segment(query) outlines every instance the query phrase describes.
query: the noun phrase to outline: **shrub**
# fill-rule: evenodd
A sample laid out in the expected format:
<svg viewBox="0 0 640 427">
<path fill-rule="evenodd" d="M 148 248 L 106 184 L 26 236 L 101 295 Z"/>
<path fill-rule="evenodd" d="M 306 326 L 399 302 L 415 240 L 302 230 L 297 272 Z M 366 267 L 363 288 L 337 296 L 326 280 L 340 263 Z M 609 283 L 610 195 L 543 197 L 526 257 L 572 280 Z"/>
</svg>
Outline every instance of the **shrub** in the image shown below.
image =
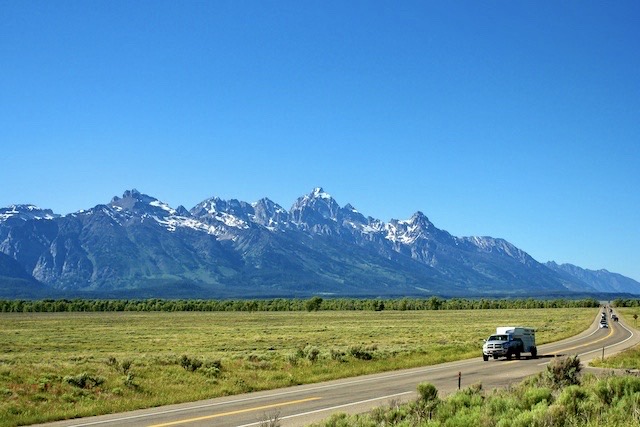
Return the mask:
<svg viewBox="0 0 640 427">
<path fill-rule="evenodd" d="M 330 350 L 330 355 L 331 359 L 336 361 L 343 362 L 345 361 L 344 358 L 346 356 L 346 352 L 334 349 L 333 349 Z"/>
<path fill-rule="evenodd" d="M 219 378 L 222 372 L 222 364 L 220 360 L 209 360 L 204 362 L 201 371 L 204 375 L 210 378 Z"/>
<path fill-rule="evenodd" d="M 338 413 L 332 414 L 329 418 L 324 421 L 322 425 L 325 427 L 354 427 L 354 421 L 345 413 Z"/>
<path fill-rule="evenodd" d="M 132 372 L 128 372 L 125 377 L 124 381 L 123 381 L 125 386 L 136 389 L 140 387 L 138 384 L 134 382 L 135 377 L 133 373 Z"/>
<path fill-rule="evenodd" d="M 307 351 L 307 358 L 313 363 L 315 363 L 317 360 L 320 352 L 318 348 L 316 347 L 310 347 Z"/>
<path fill-rule="evenodd" d="M 577 354 L 563 359 L 555 358 L 547 366 L 544 377 L 550 386 L 555 389 L 560 389 L 569 385 L 576 385 L 580 383 L 579 378 L 579 373 L 582 367 Z"/>
<path fill-rule="evenodd" d="M 118 367 L 118 363 L 117 359 L 113 356 L 109 356 L 106 363 L 107 365 L 115 369 L 119 368 Z"/>
<path fill-rule="evenodd" d="M 438 391 L 436 387 L 432 384 L 427 382 L 423 382 L 418 384 L 417 390 L 421 401 L 425 402 L 429 402 L 437 400 L 438 395 Z"/>
<path fill-rule="evenodd" d="M 180 359 L 180 365 L 186 370 L 191 372 L 195 372 L 197 370 L 202 366 L 203 362 L 199 359 L 191 358 L 185 355 L 183 355 Z"/>
<path fill-rule="evenodd" d="M 604 403 L 608 405 L 612 404 L 615 400 L 620 399 L 625 396 L 629 396 L 640 392 L 640 378 L 627 376 L 625 377 L 611 377 L 600 381 L 595 385 L 594 390 L 597 397 Z"/>
<path fill-rule="evenodd" d="M 123 360 L 120 364 L 120 370 L 121 370 L 123 374 L 127 374 L 129 371 L 133 362 L 130 360 Z"/>
<path fill-rule="evenodd" d="M 542 402 L 547 402 L 547 404 L 551 404 L 553 399 L 552 392 L 549 388 L 532 388 L 527 390 L 526 390 L 521 400 L 523 409 L 529 410 L 539 403 Z"/>
<path fill-rule="evenodd" d="M 87 388 L 91 388 L 99 386 L 104 383 L 105 379 L 101 377 L 97 376 L 92 376 L 85 372 L 78 375 L 72 376 L 64 376 L 63 381 L 73 386 L 83 389 Z"/>
<path fill-rule="evenodd" d="M 292 366 L 297 366 L 300 358 L 298 352 L 294 352 L 296 353 L 291 353 L 286 356 L 286 361 Z"/>
<path fill-rule="evenodd" d="M 547 419 L 546 425 L 551 426 L 563 426 L 566 424 L 567 414 L 566 407 L 563 405 L 552 404 L 554 405 L 549 406 L 547 410 L 545 415 Z"/>
<path fill-rule="evenodd" d="M 361 360 L 373 360 L 373 352 L 376 348 L 374 347 L 351 346 L 348 352 L 355 358 Z"/>
<path fill-rule="evenodd" d="M 111 367 L 115 370 L 121 372 L 126 375 L 131 367 L 131 366 L 133 362 L 132 361 L 127 359 L 121 362 L 117 362 L 119 361 L 113 356 L 110 356 L 107 360 L 106 364 Z"/>
<path fill-rule="evenodd" d="M 570 385 L 563 389 L 557 400 L 557 404 L 564 406 L 567 412 L 573 415 L 578 414 L 580 407 L 581 402 L 588 398 L 588 394 L 586 390 L 581 387 L 577 385 Z"/>
<path fill-rule="evenodd" d="M 272 368 L 272 364 L 265 355 L 253 353 L 246 357 L 249 363 L 248 368 L 255 369 L 266 370 Z"/>
<path fill-rule="evenodd" d="M 280 412 L 281 411 L 277 410 L 276 411 L 270 414 L 265 414 L 262 421 L 260 422 L 259 427 L 280 427 Z"/>
</svg>

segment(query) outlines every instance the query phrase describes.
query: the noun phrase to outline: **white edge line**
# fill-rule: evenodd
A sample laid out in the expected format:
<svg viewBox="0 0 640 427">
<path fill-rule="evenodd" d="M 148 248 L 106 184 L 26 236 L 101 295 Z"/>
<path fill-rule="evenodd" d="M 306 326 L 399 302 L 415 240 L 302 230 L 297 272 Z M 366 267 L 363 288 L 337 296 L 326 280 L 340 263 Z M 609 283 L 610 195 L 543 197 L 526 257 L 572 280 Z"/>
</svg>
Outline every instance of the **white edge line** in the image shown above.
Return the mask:
<svg viewBox="0 0 640 427">
<path fill-rule="evenodd" d="M 279 418 L 281 420 L 289 419 L 313 414 L 322 412 L 331 411 L 342 408 L 377 401 L 413 393 L 413 392 L 408 391 L 380 397 L 359 401 L 349 403 L 315 410 L 287 416 Z M 254 423 L 241 425 L 235 427 L 249 427 L 257 425 L 260 425 L 264 422 L 256 422 Z"/>
<path fill-rule="evenodd" d="M 634 332 L 621 323 L 619 323 L 620 326 L 628 332 L 630 333 L 630 336 L 624 340 L 620 342 L 613 344 L 604 347 L 605 350 L 614 346 L 616 346 L 624 343 L 628 341 L 634 337 Z M 591 353 L 603 351 L 601 349 L 597 349 L 587 352 L 583 353 L 579 353 L 578 356 L 583 356 Z M 538 364 L 538 366 L 542 366 L 547 365 L 552 361 L 548 361 L 540 364 Z M 583 338 L 586 338 L 592 335 L 598 331 L 600 329 L 597 329 L 591 334 Z"/>
<path fill-rule="evenodd" d="M 620 342 L 607 346 L 604 347 L 605 350 L 614 346 L 616 346 L 624 343 L 628 341 L 634 337 L 634 332 L 621 323 L 618 324 L 621 326 L 630 333 L 630 336 L 626 339 Z M 591 351 L 579 354 L 579 356 L 602 351 L 601 349 L 597 349 Z"/>
</svg>

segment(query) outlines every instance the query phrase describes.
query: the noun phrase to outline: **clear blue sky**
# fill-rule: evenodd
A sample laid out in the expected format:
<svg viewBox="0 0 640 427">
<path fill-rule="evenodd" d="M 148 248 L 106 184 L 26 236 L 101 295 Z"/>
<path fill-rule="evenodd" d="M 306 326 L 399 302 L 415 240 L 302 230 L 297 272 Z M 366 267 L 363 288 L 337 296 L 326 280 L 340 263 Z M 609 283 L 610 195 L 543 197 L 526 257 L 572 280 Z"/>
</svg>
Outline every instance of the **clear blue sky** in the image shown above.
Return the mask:
<svg viewBox="0 0 640 427">
<path fill-rule="evenodd" d="M 455 1 L 125 1 L 0 1 L 0 206 L 28 202 L 65 214 L 103 203 L 133 187 L 172 205 L 190 207 L 211 196 L 252 201 L 266 196 L 288 209 L 296 198 L 320 185 L 342 205 L 350 203 L 366 215 L 384 220 L 408 218 L 419 209 L 437 226 L 457 236 L 482 235 L 505 238 L 540 261 L 568 262 L 590 269 L 604 268 L 640 280 L 640 3 L 636 1 Z"/>
</svg>

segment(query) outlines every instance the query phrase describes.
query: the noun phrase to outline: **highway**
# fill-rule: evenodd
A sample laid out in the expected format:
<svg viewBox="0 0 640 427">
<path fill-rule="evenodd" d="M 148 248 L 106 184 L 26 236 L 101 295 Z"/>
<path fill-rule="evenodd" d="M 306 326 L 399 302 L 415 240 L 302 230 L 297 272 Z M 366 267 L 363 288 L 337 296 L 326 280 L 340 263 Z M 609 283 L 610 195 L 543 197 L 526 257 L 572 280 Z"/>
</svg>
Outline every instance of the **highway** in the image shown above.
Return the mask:
<svg viewBox="0 0 640 427">
<path fill-rule="evenodd" d="M 49 427 L 95 427 L 132 426 L 159 427 L 172 426 L 198 427 L 205 426 L 237 427 L 262 426 L 277 416 L 280 426 L 301 426 L 320 421 L 337 412 L 352 413 L 364 412 L 393 402 L 403 402 L 416 398 L 416 387 L 421 382 L 431 382 L 439 391 L 439 395 L 443 396 L 457 390 L 459 380 L 463 388 L 480 382 L 485 390 L 517 383 L 527 376 L 543 370 L 554 357 L 564 357 L 577 354 L 584 365 L 592 359 L 613 354 L 640 343 L 640 336 L 621 320 L 617 322 L 609 321 L 609 328 L 599 328 L 599 313 L 590 328 L 574 338 L 539 346 L 537 359 L 527 358 L 525 354 L 521 360 L 491 359 L 486 362 L 482 361 L 479 341 L 477 358 L 443 364 L 273 390 L 160 407 L 123 413 L 43 424 Z"/>
</svg>

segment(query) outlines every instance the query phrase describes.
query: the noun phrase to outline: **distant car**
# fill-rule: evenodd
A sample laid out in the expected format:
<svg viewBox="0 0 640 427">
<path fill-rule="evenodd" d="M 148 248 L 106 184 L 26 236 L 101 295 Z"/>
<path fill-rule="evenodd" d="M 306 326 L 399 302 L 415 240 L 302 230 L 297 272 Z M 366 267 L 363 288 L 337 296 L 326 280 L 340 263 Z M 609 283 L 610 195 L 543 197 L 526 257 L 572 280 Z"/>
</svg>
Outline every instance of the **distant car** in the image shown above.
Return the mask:
<svg viewBox="0 0 640 427">
<path fill-rule="evenodd" d="M 611 316 L 611 317 L 613 321 L 617 322 L 618 320 L 618 316 L 614 314 Z"/>
<path fill-rule="evenodd" d="M 606 323 L 601 323 L 600 326 L 600 328 L 608 328 L 608 324 Z"/>
</svg>

